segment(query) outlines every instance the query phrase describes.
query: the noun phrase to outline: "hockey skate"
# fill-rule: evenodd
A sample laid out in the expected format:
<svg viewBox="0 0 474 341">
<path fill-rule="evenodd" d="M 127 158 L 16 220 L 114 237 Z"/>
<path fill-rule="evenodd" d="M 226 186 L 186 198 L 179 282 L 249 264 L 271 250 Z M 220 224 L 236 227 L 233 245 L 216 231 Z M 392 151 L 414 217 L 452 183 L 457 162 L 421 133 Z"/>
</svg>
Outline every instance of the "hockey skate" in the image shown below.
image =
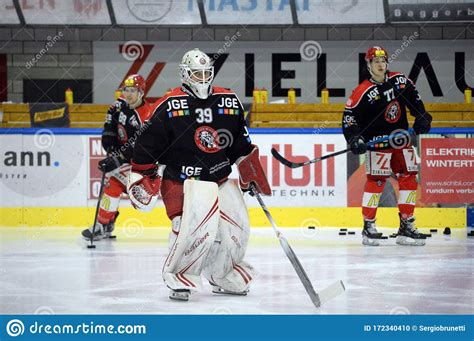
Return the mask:
<svg viewBox="0 0 474 341">
<path fill-rule="evenodd" d="M 82 236 L 88 241 L 90 241 L 94 231 L 93 241 L 97 241 L 103 239 L 113 239 L 117 237 L 111 234 L 114 230 L 114 228 L 115 222 L 111 222 L 108 224 L 102 224 L 98 222 L 97 221 L 95 228 L 95 230 L 93 226 L 89 228 L 82 231 Z"/>
<path fill-rule="evenodd" d="M 182 301 L 188 301 L 191 293 L 190 290 L 186 289 L 177 289 L 175 290 L 171 289 L 170 292 L 169 297 L 171 300 Z"/>
<path fill-rule="evenodd" d="M 364 225 L 362 233 L 363 240 L 362 243 L 364 245 L 374 246 L 378 246 L 380 245 L 379 240 L 383 239 L 383 234 L 378 232 L 376 228 L 375 221 L 375 219 L 371 220 L 364 220 Z"/>
<path fill-rule="evenodd" d="M 426 235 L 419 233 L 415 225 L 415 217 L 413 216 L 404 220 L 399 213 L 400 219 L 400 226 L 397 237 L 396 242 L 399 245 L 424 246 L 426 242 Z"/>
<path fill-rule="evenodd" d="M 212 292 L 217 294 L 232 295 L 242 296 L 246 296 L 249 291 L 249 289 L 248 288 L 244 290 L 241 292 L 236 292 L 227 290 L 211 282 L 209 282 L 212 287 Z"/>
</svg>

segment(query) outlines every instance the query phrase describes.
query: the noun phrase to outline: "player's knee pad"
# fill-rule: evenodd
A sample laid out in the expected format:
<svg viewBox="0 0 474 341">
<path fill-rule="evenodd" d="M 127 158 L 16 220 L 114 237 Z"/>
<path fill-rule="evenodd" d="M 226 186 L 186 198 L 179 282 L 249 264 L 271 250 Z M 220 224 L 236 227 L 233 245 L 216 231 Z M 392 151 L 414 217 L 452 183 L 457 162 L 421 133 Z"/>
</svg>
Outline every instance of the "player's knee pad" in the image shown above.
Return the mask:
<svg viewBox="0 0 474 341">
<path fill-rule="evenodd" d="M 229 291 L 234 291 L 238 288 L 243 289 L 236 292 L 243 291 L 256 275 L 256 271 L 248 264 L 243 261 L 247 247 L 250 231 L 250 224 L 247 209 L 241 192 L 237 184 L 233 181 L 229 180 L 219 187 L 219 192 L 220 214 L 218 234 L 206 261 L 204 270 L 204 274 L 209 281 Z"/>
<path fill-rule="evenodd" d="M 200 290 L 201 286 L 201 281 L 200 277 L 204 262 L 213 243 L 217 233 L 219 218 L 218 187 L 216 183 L 202 181 L 186 180 L 184 183 L 184 196 L 183 213 L 180 219 L 173 220 L 174 224 L 173 229 L 178 231 L 177 237 L 171 245 L 169 254 L 165 262 L 163 269 L 163 278 L 167 286 L 174 290 L 183 289 L 196 290 Z"/>
</svg>

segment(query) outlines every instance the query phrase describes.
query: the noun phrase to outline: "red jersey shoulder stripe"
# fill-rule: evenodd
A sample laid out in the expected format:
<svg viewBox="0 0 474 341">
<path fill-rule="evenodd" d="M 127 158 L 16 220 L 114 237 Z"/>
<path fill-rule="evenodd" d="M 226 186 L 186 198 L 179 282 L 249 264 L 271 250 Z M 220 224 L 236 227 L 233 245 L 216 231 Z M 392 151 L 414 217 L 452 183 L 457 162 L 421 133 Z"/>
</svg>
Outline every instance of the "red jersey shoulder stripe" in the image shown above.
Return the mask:
<svg viewBox="0 0 474 341">
<path fill-rule="evenodd" d="M 235 94 L 232 90 L 225 88 L 214 86 L 212 88 L 212 93 L 215 94 Z"/>
<path fill-rule="evenodd" d="M 377 85 L 372 83 L 368 80 L 365 80 L 355 88 L 352 93 L 347 102 L 345 107 L 348 109 L 351 109 L 357 106 L 364 95 L 367 91 Z"/>
<path fill-rule="evenodd" d="M 392 78 L 398 75 L 403 75 L 404 77 L 403 73 L 399 72 L 389 72 L 388 74 L 388 78 Z"/>
<path fill-rule="evenodd" d="M 176 87 L 178 88 L 175 88 L 169 93 L 157 100 L 153 105 L 151 110 L 151 114 L 149 118 L 155 114 L 160 106 L 164 103 L 169 99 L 175 97 L 179 97 L 188 96 L 186 93 L 181 90 L 181 87 Z"/>
<path fill-rule="evenodd" d="M 152 109 L 152 104 L 145 100 L 144 101 L 143 105 L 142 105 L 134 110 L 136 113 L 140 121 L 140 124 L 143 124 L 144 121 L 148 120 L 151 116 L 153 112 Z"/>
</svg>

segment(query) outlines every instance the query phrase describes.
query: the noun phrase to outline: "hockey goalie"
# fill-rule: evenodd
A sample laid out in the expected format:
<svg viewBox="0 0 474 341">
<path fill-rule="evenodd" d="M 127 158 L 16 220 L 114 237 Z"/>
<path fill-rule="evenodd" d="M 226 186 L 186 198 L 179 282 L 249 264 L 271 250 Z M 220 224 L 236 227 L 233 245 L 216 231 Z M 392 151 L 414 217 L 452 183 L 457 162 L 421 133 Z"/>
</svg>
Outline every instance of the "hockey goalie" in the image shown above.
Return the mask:
<svg viewBox="0 0 474 341">
<path fill-rule="evenodd" d="M 185 54 L 179 67 L 182 85 L 155 103 L 148 126 L 136 141 L 127 189 L 134 208 L 146 211 L 153 207 L 160 191 L 172 228 L 169 238 L 169 252 L 162 270 L 163 280 L 170 289 L 170 299 L 187 301 L 193 292 L 202 290 L 202 278 L 206 279 L 210 284 L 213 292 L 219 294 L 246 295 L 258 272 L 244 260 L 250 232 L 249 219 L 242 192 L 251 190 L 266 195 L 271 195 L 271 190 L 260 162 L 258 147 L 252 144 L 244 121 L 244 110 L 236 94 L 229 90 L 211 85 L 215 76 L 211 59 L 197 48 Z M 233 164 L 237 165 L 240 176 L 239 183 L 228 179 Z"/>
</svg>

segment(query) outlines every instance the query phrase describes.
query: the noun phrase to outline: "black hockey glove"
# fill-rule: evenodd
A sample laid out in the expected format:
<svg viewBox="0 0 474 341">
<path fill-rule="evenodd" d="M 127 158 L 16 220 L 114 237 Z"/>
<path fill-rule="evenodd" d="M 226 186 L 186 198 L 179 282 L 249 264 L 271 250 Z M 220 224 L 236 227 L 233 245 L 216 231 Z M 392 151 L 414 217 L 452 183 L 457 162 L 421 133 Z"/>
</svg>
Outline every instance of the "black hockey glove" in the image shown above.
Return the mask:
<svg viewBox="0 0 474 341">
<path fill-rule="evenodd" d="M 99 170 L 105 173 L 111 172 L 112 171 L 118 168 L 124 163 L 123 159 L 118 156 L 110 156 L 100 161 L 99 162 L 98 166 Z"/>
<path fill-rule="evenodd" d="M 415 119 L 413 127 L 414 130 L 417 135 L 424 134 L 428 133 L 430 131 L 431 127 L 432 117 L 429 113 L 425 112 L 424 114 L 419 114 Z"/>
<path fill-rule="evenodd" d="M 367 146 L 361 136 L 355 136 L 350 143 L 350 148 L 352 152 L 352 153 L 356 155 L 363 154 L 367 151 Z"/>
<path fill-rule="evenodd" d="M 118 140 L 116 134 L 113 132 L 108 131 L 104 131 L 103 135 L 102 136 L 102 145 L 104 149 L 105 149 L 108 154 L 112 153 L 117 149 L 118 145 Z"/>
</svg>

